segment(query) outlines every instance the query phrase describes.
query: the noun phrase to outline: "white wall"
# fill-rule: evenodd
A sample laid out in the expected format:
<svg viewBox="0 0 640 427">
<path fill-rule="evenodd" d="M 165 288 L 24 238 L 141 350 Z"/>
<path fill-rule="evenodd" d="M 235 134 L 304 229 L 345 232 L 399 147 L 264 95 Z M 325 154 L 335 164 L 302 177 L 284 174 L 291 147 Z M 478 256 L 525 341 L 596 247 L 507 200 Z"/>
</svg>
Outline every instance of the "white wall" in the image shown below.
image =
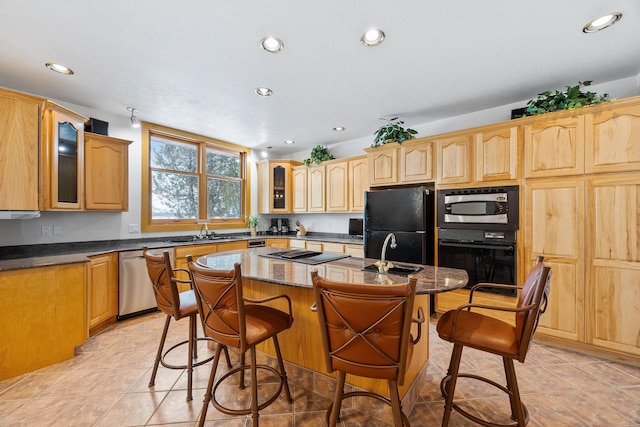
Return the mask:
<svg viewBox="0 0 640 427">
<path fill-rule="evenodd" d="M 129 149 L 129 211 L 124 213 L 86 212 L 42 212 L 40 218 L 28 220 L 0 220 L 0 244 L 4 246 L 82 241 L 121 239 L 162 236 L 174 233 L 129 233 L 129 224 L 140 225 L 141 209 L 141 130 L 131 128 L 128 114 L 123 106 L 123 114 L 118 116 L 76 105 L 55 101 L 75 112 L 109 122 L 109 135 L 115 137 L 133 141 Z M 526 105 L 526 100 L 521 102 L 422 124 L 407 123 L 408 126 L 417 130 L 420 136 L 432 135 L 509 120 L 510 110 Z M 289 216 L 292 227 L 297 219 L 311 232 L 348 233 L 348 218 L 362 216 L 357 214 L 300 214 Z M 589 89 L 598 93 L 607 93 L 616 98 L 623 98 L 640 95 L 640 75 L 592 86 Z M 363 154 L 363 149 L 372 143 L 372 135 L 329 146 L 330 153 L 338 158 Z M 251 204 L 255 213 L 257 204 L 257 185 L 255 161 L 260 159 L 254 158 L 250 160 L 251 174 Z M 62 235 L 41 236 L 41 228 L 45 225 L 62 227 Z M 270 218 L 279 216 L 263 215 L 258 230 L 267 230 L 270 224 Z M 301 160 L 308 157 L 308 151 L 295 153 L 291 158 Z"/>
</svg>

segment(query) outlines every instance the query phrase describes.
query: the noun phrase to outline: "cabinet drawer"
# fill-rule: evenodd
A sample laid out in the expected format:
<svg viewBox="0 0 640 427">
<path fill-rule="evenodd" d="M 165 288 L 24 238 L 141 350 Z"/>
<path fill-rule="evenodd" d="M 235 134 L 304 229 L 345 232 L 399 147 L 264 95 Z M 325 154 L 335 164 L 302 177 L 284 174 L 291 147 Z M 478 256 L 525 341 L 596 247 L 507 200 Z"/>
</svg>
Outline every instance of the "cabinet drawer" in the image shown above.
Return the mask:
<svg viewBox="0 0 640 427">
<path fill-rule="evenodd" d="M 293 249 L 305 249 L 306 247 L 306 242 L 303 240 L 297 240 L 293 239 L 289 241 L 289 247 Z"/>
<path fill-rule="evenodd" d="M 340 254 L 345 253 L 344 246 L 343 244 L 326 242 L 328 243 L 322 243 L 323 247 L 323 251 L 326 252 L 334 253 L 338 253 Z"/>
</svg>

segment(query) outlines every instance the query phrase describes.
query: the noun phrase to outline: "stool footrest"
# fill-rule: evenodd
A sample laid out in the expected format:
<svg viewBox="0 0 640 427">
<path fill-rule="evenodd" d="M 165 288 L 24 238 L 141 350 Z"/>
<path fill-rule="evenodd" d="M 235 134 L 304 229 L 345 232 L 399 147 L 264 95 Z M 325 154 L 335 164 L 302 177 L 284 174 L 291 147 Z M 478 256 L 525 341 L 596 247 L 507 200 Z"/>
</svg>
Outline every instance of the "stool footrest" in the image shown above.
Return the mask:
<svg viewBox="0 0 640 427">
<path fill-rule="evenodd" d="M 160 362 L 163 366 L 169 369 L 185 369 L 189 366 L 185 365 L 173 365 L 167 362 L 165 362 L 165 358 L 172 350 L 176 349 L 181 346 L 190 342 L 186 340 L 178 343 L 173 346 L 165 351 L 162 355 Z M 214 359 L 215 355 L 209 357 L 204 360 L 200 360 L 192 364 L 192 367 L 197 367 L 209 362 Z M 213 341 L 209 338 L 196 338 L 196 345 L 198 341 Z"/>
<path fill-rule="evenodd" d="M 514 424 L 505 424 L 493 423 L 480 418 L 468 412 L 452 401 L 452 408 L 466 418 L 485 427 L 518 427 L 519 425 L 516 419 Z M 473 374 L 465 373 L 458 373 L 457 378 L 469 378 L 484 382 L 493 386 L 499 389 L 511 397 L 512 397 L 512 392 L 506 387 L 490 379 Z M 446 385 L 451 378 L 451 375 L 446 375 L 441 381 L 440 385 L 441 393 L 445 400 L 447 399 Z M 529 420 L 529 414 L 526 406 L 522 403 L 523 412 L 525 416 L 524 424 L 527 424 Z"/>
</svg>

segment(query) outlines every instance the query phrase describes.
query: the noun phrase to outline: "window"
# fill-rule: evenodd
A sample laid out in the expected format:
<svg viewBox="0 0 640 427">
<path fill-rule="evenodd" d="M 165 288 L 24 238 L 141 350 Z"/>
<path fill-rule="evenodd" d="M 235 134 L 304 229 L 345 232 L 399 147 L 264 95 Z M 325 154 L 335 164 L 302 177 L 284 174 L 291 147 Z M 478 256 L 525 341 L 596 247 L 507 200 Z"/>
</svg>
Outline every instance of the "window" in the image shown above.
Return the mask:
<svg viewBox="0 0 640 427">
<path fill-rule="evenodd" d="M 201 220 L 206 220 L 216 228 L 244 228 L 248 202 L 246 170 L 247 148 L 179 131 L 143 123 L 143 216 L 142 225 L 143 231 L 159 231 L 197 229 Z"/>
</svg>

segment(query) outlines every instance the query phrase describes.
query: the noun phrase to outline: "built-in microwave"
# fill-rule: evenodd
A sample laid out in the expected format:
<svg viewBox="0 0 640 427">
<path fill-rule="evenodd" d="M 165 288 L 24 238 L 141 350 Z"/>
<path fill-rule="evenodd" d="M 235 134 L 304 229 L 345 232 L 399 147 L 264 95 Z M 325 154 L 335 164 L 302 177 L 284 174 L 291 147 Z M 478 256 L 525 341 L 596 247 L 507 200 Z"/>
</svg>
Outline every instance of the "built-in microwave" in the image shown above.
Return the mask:
<svg viewBox="0 0 640 427">
<path fill-rule="evenodd" d="M 439 228 L 460 228 L 494 230 L 517 230 L 519 226 L 519 186 L 501 186 L 497 187 L 489 187 L 437 190 L 437 222 Z"/>
</svg>

